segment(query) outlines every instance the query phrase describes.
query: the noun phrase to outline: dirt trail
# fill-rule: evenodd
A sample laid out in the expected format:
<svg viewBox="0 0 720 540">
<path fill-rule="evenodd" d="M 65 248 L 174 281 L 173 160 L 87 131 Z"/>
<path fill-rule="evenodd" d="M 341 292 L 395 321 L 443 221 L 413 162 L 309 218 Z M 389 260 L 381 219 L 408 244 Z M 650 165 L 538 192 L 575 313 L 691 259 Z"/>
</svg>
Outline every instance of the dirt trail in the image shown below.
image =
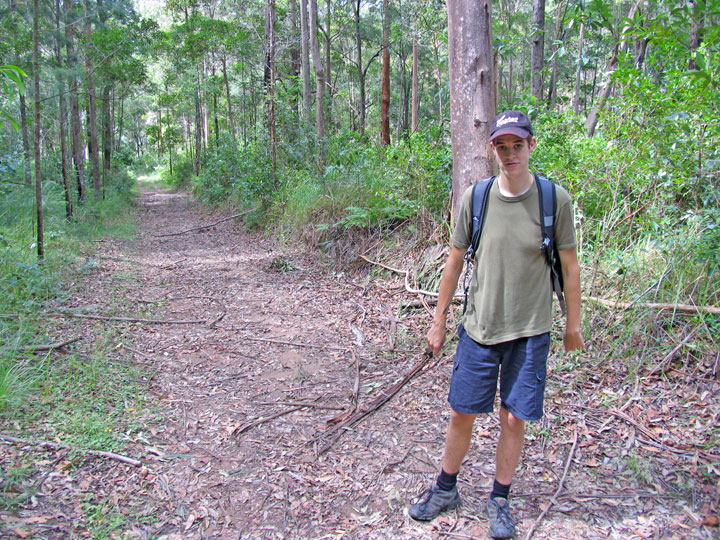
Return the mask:
<svg viewBox="0 0 720 540">
<path fill-rule="evenodd" d="M 381 282 L 320 270 L 314 255 L 295 249 L 279 249 L 260 237 L 242 233 L 232 221 L 175 236 L 163 236 L 217 221 L 183 195 L 146 188 L 139 200 L 141 223 L 137 241 L 108 245 L 104 264 L 129 269 L 137 276 L 136 290 L 129 293 L 147 318 L 202 323 L 138 325 L 129 333 L 126 352 L 153 369 L 149 390 L 156 398 L 144 432 L 131 434 L 128 453 L 144 462 L 139 470 L 112 462 L 95 462 L 90 489 L 140 517 L 138 524 L 123 530 L 129 538 L 186 539 L 402 539 L 487 538 L 487 524 L 481 508 L 492 480 L 496 419 L 480 417 L 460 486 L 465 501 L 461 508 L 425 525 L 408 518 L 406 508 L 434 478 L 441 456 L 448 411 L 445 399 L 452 359 L 446 355 L 422 373 L 383 408 L 346 433 L 324 454 L 317 455 L 329 427 L 327 422 L 352 406 L 357 379 L 361 408 L 408 371 L 421 358 L 420 329 L 428 322 L 425 311 L 396 320 L 398 302 L 409 300 L 401 281 Z M 703 532 L 668 528 L 668 508 L 686 501 L 655 499 L 620 495 L 606 504 L 580 495 L 559 501 L 539 525 L 533 538 L 710 538 Z M 572 442 L 572 430 L 548 443 L 546 422 L 532 431 L 514 490 L 520 537 L 524 537 L 558 485 Z M 596 465 L 582 467 L 593 457 L 585 439 L 581 440 L 563 490 L 576 493 L 623 492 L 628 483 Z M 63 524 L 37 538 L 83 538 L 83 533 Z M 548 407 L 575 399 L 550 389 Z"/>
</svg>

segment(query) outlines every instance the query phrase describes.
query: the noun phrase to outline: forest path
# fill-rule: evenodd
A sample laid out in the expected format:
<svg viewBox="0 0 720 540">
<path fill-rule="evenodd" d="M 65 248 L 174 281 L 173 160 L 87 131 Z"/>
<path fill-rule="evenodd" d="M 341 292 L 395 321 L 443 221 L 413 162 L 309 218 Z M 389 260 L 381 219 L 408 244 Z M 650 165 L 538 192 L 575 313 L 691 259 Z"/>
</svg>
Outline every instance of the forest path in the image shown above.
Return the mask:
<svg viewBox="0 0 720 540">
<path fill-rule="evenodd" d="M 424 310 L 397 320 L 398 304 L 408 299 L 401 280 L 354 282 L 356 277 L 319 270 L 314 254 L 274 247 L 261 237 L 240 233 L 232 221 L 174 236 L 157 237 L 218 221 L 182 194 L 145 190 L 141 198 L 142 218 L 137 248 L 144 301 L 163 303 L 151 315 L 158 319 L 205 319 L 211 324 L 147 326 L 137 335 L 136 348 L 155 358 L 157 370 L 151 390 L 161 397 L 158 406 L 167 423 L 152 439 L 159 455 L 148 466 L 155 496 L 156 530 L 173 538 L 311 539 L 332 538 L 414 539 L 487 538 L 487 522 L 481 509 L 492 481 L 494 444 L 498 425 L 493 415 L 479 419 L 461 488 L 465 500 L 461 509 L 425 525 L 408 518 L 406 508 L 435 477 L 441 457 L 448 412 L 445 398 L 453 359 L 448 356 L 420 375 L 382 409 L 345 433 L 325 454 L 317 455 L 330 419 L 350 408 L 358 384 L 360 406 L 366 405 L 418 363 L 424 345 L 418 341 L 428 320 Z M 538 498 L 516 498 L 520 535 L 524 536 L 538 517 L 538 505 L 555 490 L 571 444 L 569 431 L 567 438 L 551 445 L 538 433 L 532 437 L 515 492 L 546 492 Z M 571 515 L 580 505 L 567 501 L 541 522 L 534 537 L 556 539 L 607 538 L 614 528 L 620 538 L 629 538 L 624 512 L 641 513 L 642 499 L 614 500 L 610 511 L 599 511 L 603 518 L 579 519 Z M 588 493 L 597 487 L 583 474 L 565 488 Z M 297 402 L 313 404 L 295 410 Z M 251 428 L 254 420 L 269 419 Z M 631 519 L 631 528 L 643 529 Z"/>
<path fill-rule="evenodd" d="M 39 499 L 35 519 L 46 519 L 41 539 L 106 537 L 73 525 L 88 512 L 89 499 L 107 524 L 110 538 L 177 539 L 339 539 L 414 540 L 487 538 L 488 525 L 482 509 L 493 477 L 493 456 L 498 427 L 495 415 L 480 416 L 460 481 L 463 505 L 428 524 L 410 520 L 406 509 L 435 478 L 442 455 L 445 427 L 449 414 L 446 398 L 452 364 L 451 346 L 379 410 L 343 433 L 325 453 L 318 453 L 334 428 L 327 422 L 351 408 L 356 394 L 362 410 L 422 360 L 422 337 L 429 318 L 424 310 L 398 310 L 409 298 L 400 275 L 390 275 L 386 280 L 322 269 L 315 253 L 303 252 L 300 246 L 280 248 L 259 235 L 245 233 L 231 220 L 222 221 L 185 195 L 145 185 L 137 202 L 140 221 L 137 239 L 104 241 L 97 276 L 75 305 L 124 306 L 125 315 L 167 321 L 163 324 L 119 323 L 118 361 L 143 363 L 148 371 L 145 411 L 130 434 L 126 453 L 142 461 L 140 469 L 103 459 L 90 459 L 72 470 L 48 476 L 43 489 L 53 495 Z M 589 391 L 575 384 L 572 369 L 549 374 L 545 420 L 529 427 L 524 455 L 513 489 L 519 539 L 525 537 L 563 478 L 569 455 L 573 459 L 559 499 L 540 522 L 532 538 L 553 540 L 655 538 L 711 538 L 706 529 L 697 527 L 688 509 L 691 503 L 651 480 L 643 481 L 623 462 L 636 437 L 616 416 L 575 407 Z"/>
</svg>

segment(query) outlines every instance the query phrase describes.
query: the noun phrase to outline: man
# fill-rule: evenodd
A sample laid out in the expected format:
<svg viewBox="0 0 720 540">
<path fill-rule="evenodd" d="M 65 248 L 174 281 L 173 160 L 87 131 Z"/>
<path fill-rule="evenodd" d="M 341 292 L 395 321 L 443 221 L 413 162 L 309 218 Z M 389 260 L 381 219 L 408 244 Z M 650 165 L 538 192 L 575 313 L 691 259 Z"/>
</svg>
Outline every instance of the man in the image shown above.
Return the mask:
<svg viewBox="0 0 720 540">
<path fill-rule="evenodd" d="M 490 525 L 490 537 L 511 539 L 516 533 L 509 500 L 510 486 L 522 452 L 525 422 L 542 418 L 546 369 L 552 314 L 552 291 L 549 265 L 540 247 L 542 239 L 537 185 L 529 169 L 529 158 L 537 143 L 529 120 L 522 112 L 508 111 L 497 116 L 491 125 L 490 146 L 501 171 L 490 188 L 481 238 L 476 254 L 467 307 L 458 331 L 459 336 L 448 400 L 452 410 L 447 432 L 442 469 L 435 485 L 423 494 L 424 499 L 411 507 L 408 514 L 415 519 L 427 522 L 443 511 L 457 507 L 461 500 L 456 485 L 458 472 L 470 445 L 474 420 L 478 414 L 492 412 L 499 373 L 501 404 L 499 414 L 501 427 L 496 452 L 496 468 L 494 484 L 486 504 Z M 568 193 L 558 185 L 555 221 L 555 241 L 561 259 L 567 311 L 564 345 L 566 351 L 584 349 L 580 329 L 580 273 L 577 259 L 572 207 Z M 427 337 L 429 347 L 436 355 L 445 343 L 447 314 L 463 267 L 463 258 L 472 237 L 471 187 L 464 194 L 440 287 L 436 313 Z"/>
</svg>

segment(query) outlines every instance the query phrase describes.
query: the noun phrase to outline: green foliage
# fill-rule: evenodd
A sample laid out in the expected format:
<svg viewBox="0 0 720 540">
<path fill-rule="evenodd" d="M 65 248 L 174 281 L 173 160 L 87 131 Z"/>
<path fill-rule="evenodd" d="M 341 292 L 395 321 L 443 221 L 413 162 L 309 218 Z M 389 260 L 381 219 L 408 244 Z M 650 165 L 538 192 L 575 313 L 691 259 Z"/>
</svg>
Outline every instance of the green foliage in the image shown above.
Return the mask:
<svg viewBox="0 0 720 540">
<path fill-rule="evenodd" d="M 92 196 L 85 205 L 76 207 L 75 221 L 69 223 L 65 218 L 63 194 L 58 185 L 50 183 L 44 189 L 46 257 L 42 263 L 37 262 L 34 247 L 33 217 L 34 213 L 32 192 L 30 188 L 15 186 L 0 186 L 0 289 L 4 291 L 0 298 L 0 350 L 0 412 L 23 401 L 44 376 L 46 364 L 24 351 L 29 347 L 51 341 L 44 329 L 43 313 L 51 303 L 65 298 L 67 290 L 62 283 L 70 271 L 85 272 L 93 266 L 81 262 L 80 250 L 94 239 L 110 234 L 129 235 L 133 233 L 135 225 L 131 214 L 118 210 L 130 204 L 128 196 L 111 189 L 107 190 L 104 200 L 101 196 Z"/>
<path fill-rule="evenodd" d="M 24 93 L 25 91 L 22 77 L 27 77 L 27 74 L 20 68 L 16 66 L 7 64 L 5 65 L 0 65 L 0 83 L 2 87 L 2 93 L 7 96 L 13 93 L 13 88 L 16 87 L 19 92 Z M 9 120 L 17 132 L 19 128 L 18 124 L 14 117 L 8 111 L 1 107 L 0 108 L 0 129 L 3 124 L 1 118 L 4 117 Z"/>
<path fill-rule="evenodd" d="M 268 156 L 260 145 L 250 145 L 238 149 L 230 136 L 223 137 L 218 146 L 209 148 L 201 158 L 201 172 L 199 176 L 192 179 L 192 188 L 207 202 L 214 205 L 231 200 L 242 206 L 256 206 L 260 202 L 267 201 L 272 195 L 274 188 L 269 174 L 270 168 L 270 161 Z"/>
</svg>

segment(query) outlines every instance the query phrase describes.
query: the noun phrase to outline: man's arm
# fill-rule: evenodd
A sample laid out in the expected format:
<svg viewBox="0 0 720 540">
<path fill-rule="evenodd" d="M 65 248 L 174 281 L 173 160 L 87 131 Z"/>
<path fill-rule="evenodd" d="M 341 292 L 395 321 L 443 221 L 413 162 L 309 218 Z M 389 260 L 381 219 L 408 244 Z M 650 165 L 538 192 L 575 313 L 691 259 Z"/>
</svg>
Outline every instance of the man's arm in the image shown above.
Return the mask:
<svg viewBox="0 0 720 540">
<path fill-rule="evenodd" d="M 457 287 L 458 281 L 463 269 L 465 250 L 451 244 L 450 253 L 446 261 L 440 285 L 438 301 L 432 325 L 427 334 L 427 342 L 434 355 L 439 353 L 446 339 L 446 325 L 447 315 Z"/>
<path fill-rule="evenodd" d="M 564 284 L 564 293 L 566 302 L 567 314 L 567 318 L 565 331 L 563 339 L 564 345 L 566 351 L 580 350 L 584 349 L 584 344 L 580 329 L 581 317 L 581 304 L 580 271 L 576 250 L 573 248 L 559 251 L 562 269 Z"/>
</svg>

